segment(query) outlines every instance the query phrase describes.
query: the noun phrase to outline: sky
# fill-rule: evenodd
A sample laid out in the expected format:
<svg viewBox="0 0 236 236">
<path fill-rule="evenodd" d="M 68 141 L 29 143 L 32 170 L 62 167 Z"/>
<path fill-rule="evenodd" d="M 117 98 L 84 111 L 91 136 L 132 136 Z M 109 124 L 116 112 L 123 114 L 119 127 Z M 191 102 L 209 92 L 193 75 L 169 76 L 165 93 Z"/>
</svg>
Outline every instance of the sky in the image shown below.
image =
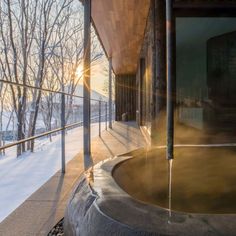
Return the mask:
<svg viewBox="0 0 236 236">
<path fill-rule="evenodd" d="M 105 96 L 107 96 L 107 92 L 106 92 L 108 88 L 106 90 L 106 88 L 108 84 L 108 62 L 105 56 L 103 56 L 96 64 L 91 66 L 91 76 L 90 80 L 91 84 L 91 89 L 96 91 L 100 93 Z M 80 65 L 77 70 L 77 74 L 79 78 L 83 72 L 83 65 Z M 83 85 L 83 78 L 81 78 L 79 84 Z"/>
<path fill-rule="evenodd" d="M 107 96 L 107 94 L 104 88 L 105 87 L 108 85 L 108 68 L 109 66 L 108 59 L 107 59 L 102 46 L 99 41 L 97 36 L 96 36 L 94 28 L 92 26 L 91 33 L 92 40 L 91 44 L 94 44 L 96 48 L 96 53 L 103 53 L 103 56 L 93 65 L 91 65 L 91 89 L 96 91 L 100 93 L 105 96 Z M 83 19 L 83 7 L 84 6 L 80 5 L 80 14 Z M 80 65 L 78 69 L 79 73 L 78 74 L 83 70 L 83 65 Z M 81 84 L 83 84 L 83 80 L 81 78 L 80 83 Z M 93 48 L 93 45 L 91 45 L 91 48 Z M 94 36 L 95 34 L 95 37 L 92 36 Z"/>
<path fill-rule="evenodd" d="M 108 74 L 108 62 L 105 56 L 103 56 L 96 64 L 91 66 L 91 76 L 90 80 L 91 84 L 91 89 L 98 92 L 105 96 L 108 96 L 107 92 L 108 90 L 108 79 L 109 81 Z M 80 78 L 80 76 L 83 70 L 83 65 L 80 65 L 77 70 L 77 73 Z M 83 85 L 83 78 L 81 78 L 79 84 Z"/>
<path fill-rule="evenodd" d="M 96 91 L 106 96 L 107 96 L 105 89 L 105 87 L 109 84 L 105 81 L 108 81 L 108 62 L 106 57 L 105 54 L 97 64 L 91 67 L 91 88 Z"/>
</svg>

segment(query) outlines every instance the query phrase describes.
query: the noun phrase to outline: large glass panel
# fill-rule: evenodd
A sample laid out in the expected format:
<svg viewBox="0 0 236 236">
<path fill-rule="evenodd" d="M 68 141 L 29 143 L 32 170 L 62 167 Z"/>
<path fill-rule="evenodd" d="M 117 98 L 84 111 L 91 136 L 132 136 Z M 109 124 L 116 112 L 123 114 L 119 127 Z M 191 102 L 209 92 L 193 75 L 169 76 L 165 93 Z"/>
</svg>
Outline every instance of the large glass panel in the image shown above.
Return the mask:
<svg viewBox="0 0 236 236">
<path fill-rule="evenodd" d="M 180 17 L 176 19 L 176 55 L 177 97 L 176 143 L 213 143 L 232 142 L 236 139 L 233 134 L 236 129 L 236 18 L 208 18 Z M 181 132 L 187 130 L 189 132 Z"/>
</svg>

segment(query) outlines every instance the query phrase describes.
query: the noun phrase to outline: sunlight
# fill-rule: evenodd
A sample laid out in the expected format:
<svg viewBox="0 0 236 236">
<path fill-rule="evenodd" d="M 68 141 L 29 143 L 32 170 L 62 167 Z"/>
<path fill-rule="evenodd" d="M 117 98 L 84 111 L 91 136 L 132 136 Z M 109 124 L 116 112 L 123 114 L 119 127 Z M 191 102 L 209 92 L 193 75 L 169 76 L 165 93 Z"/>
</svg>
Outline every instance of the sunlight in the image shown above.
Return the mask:
<svg viewBox="0 0 236 236">
<path fill-rule="evenodd" d="M 83 65 L 81 64 L 77 67 L 76 71 L 76 75 L 79 79 L 80 78 L 83 76 Z"/>
</svg>

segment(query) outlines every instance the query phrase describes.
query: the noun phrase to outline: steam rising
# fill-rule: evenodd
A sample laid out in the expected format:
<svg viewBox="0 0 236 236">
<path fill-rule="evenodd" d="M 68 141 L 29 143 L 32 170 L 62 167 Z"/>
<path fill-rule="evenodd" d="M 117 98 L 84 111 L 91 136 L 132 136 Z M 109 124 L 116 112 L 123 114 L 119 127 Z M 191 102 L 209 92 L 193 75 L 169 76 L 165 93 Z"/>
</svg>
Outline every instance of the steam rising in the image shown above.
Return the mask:
<svg viewBox="0 0 236 236">
<path fill-rule="evenodd" d="M 175 147 L 174 152 L 175 154 L 172 172 L 172 189 L 171 206 L 173 210 L 197 213 L 236 213 L 236 206 L 235 202 L 236 196 L 236 147 L 228 145 L 229 146 L 215 147 L 214 145 L 210 147 L 205 146 L 201 147 Z M 118 184 L 127 192 L 135 198 L 148 203 L 158 205 L 165 208 L 169 208 L 168 193 L 168 163 L 165 156 L 166 152 L 165 148 L 157 148 L 161 145 L 165 144 L 165 137 L 160 137 L 157 146 L 147 151 L 136 151 L 133 159 L 126 161 L 117 167 L 114 172 L 114 177 Z M 229 133 L 205 133 L 201 131 L 181 125 L 176 125 L 175 140 L 175 144 L 198 144 L 233 143 L 236 141 L 236 137 Z"/>
</svg>

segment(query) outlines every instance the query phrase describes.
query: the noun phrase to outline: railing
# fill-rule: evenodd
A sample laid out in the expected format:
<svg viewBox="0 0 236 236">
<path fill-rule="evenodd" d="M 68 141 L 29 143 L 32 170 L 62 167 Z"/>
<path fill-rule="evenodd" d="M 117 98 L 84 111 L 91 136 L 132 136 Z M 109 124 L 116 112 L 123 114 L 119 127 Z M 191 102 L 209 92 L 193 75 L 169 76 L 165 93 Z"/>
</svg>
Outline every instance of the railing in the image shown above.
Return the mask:
<svg viewBox="0 0 236 236">
<path fill-rule="evenodd" d="M 65 132 L 66 130 L 75 128 L 83 125 L 83 121 L 73 122 L 75 123 L 69 124 L 67 126 L 65 119 L 66 106 L 65 105 L 65 96 L 70 96 L 70 97 L 83 99 L 85 97 L 77 95 L 61 91 L 56 91 L 49 89 L 45 88 L 41 88 L 29 85 L 16 83 L 17 82 L 8 81 L 0 79 L 0 83 L 3 83 L 8 84 L 12 86 L 22 87 L 22 88 L 39 90 L 44 92 L 53 93 L 61 95 L 61 113 L 60 120 L 61 124 L 59 128 L 56 128 L 49 131 L 45 132 L 29 137 L 4 145 L 0 147 L 0 151 L 7 149 L 11 147 L 26 143 L 27 142 L 43 137 L 51 135 L 51 134 L 61 132 L 61 151 L 62 165 L 61 169 L 64 174 L 65 172 Z M 99 124 L 99 136 L 101 136 L 101 125 L 102 121 L 105 122 L 105 129 L 107 130 L 108 124 L 107 126 L 108 120 L 108 103 L 109 102 L 96 99 L 90 99 L 90 101 L 97 102 L 98 102 L 98 115 L 96 116 L 91 117 L 91 123 L 97 121 Z M 114 109 L 112 105 L 112 110 L 113 110 L 112 114 L 114 111 Z M 104 114 L 101 113 L 103 112 Z"/>
</svg>

